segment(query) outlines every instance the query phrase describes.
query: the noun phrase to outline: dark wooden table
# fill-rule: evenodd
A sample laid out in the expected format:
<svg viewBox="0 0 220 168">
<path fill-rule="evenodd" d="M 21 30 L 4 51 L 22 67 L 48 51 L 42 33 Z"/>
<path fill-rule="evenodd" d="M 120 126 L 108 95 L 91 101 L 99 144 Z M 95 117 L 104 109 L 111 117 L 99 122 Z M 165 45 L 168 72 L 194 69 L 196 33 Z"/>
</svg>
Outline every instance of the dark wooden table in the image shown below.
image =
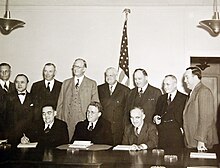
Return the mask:
<svg viewBox="0 0 220 168">
<path fill-rule="evenodd" d="M 114 151 L 111 149 L 103 151 L 70 150 L 48 149 L 43 150 L 37 149 L 16 149 L 0 150 L 0 167 L 20 167 L 24 168 L 29 167 L 39 168 L 43 167 L 47 168 L 62 167 L 66 168 L 67 167 L 117 167 L 122 168 L 131 167 L 138 168 L 156 166 L 160 166 L 180 168 L 184 167 L 197 166 L 211 166 L 220 167 L 220 162 L 219 155 L 220 149 L 218 145 L 214 150 L 209 152 L 216 152 L 218 159 L 193 159 L 189 157 L 191 150 L 187 149 L 179 150 L 169 149 L 171 150 L 166 150 L 163 156 L 152 153 L 152 150 L 138 151 Z M 164 161 L 164 155 L 168 155 L 177 155 L 178 160 L 174 162 L 168 161 Z"/>
</svg>

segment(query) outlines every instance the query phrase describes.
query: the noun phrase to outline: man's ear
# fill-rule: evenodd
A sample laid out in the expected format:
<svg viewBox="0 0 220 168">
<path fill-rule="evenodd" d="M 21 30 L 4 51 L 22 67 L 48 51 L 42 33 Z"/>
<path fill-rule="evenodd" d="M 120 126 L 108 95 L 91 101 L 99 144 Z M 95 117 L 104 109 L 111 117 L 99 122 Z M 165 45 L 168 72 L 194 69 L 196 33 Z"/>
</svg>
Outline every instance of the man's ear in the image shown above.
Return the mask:
<svg viewBox="0 0 220 168">
<path fill-rule="evenodd" d="M 54 111 L 54 116 L 57 116 L 57 111 Z"/>
<path fill-rule="evenodd" d="M 103 114 L 101 112 L 98 112 L 98 117 L 99 117 Z"/>
<path fill-rule="evenodd" d="M 144 120 L 146 115 L 144 114 L 143 114 L 143 118 Z"/>
</svg>

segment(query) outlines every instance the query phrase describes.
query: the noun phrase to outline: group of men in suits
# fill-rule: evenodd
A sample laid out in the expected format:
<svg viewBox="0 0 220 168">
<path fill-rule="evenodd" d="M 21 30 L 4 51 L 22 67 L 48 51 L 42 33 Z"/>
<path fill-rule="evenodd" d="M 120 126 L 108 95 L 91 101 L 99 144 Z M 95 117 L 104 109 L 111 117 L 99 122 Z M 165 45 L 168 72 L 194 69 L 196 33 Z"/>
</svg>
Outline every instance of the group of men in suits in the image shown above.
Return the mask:
<svg viewBox="0 0 220 168">
<path fill-rule="evenodd" d="M 9 136 L 19 122 L 23 131 L 17 131 L 20 135 L 24 130 L 21 125 L 28 121 L 39 120 L 44 123 L 44 127 L 40 127 L 44 132 L 46 129 L 46 120 L 44 120 L 43 111 L 45 104 L 52 108 L 54 112 L 54 123 L 61 120 L 67 124 L 66 128 L 68 131 L 68 143 L 78 139 L 85 140 L 92 140 L 97 143 L 105 143 L 113 145 L 124 144 L 136 144 L 135 149 L 145 149 L 157 147 L 164 148 L 168 148 L 172 146 L 176 148 L 180 148 L 184 147 L 184 142 L 187 147 L 191 147 L 199 149 L 206 149 L 211 147 L 218 142 L 216 136 L 215 121 L 212 108 L 213 102 L 211 91 L 202 85 L 202 90 L 208 98 L 204 100 L 199 95 L 199 100 L 197 104 L 193 101 L 198 98 L 197 89 L 197 85 L 201 84 L 201 70 L 196 67 L 191 69 L 187 69 L 184 75 L 184 79 L 188 87 L 192 91 L 189 99 L 177 90 L 177 80 L 175 76 L 171 75 L 167 75 L 163 81 L 163 88 L 166 93 L 162 95 L 161 90 L 149 84 L 147 72 L 143 69 L 139 68 L 134 71 L 133 76 L 135 87 L 131 90 L 117 81 L 117 70 L 112 67 L 108 68 L 105 72 L 105 83 L 98 86 L 95 81 L 85 76 L 87 64 L 84 59 L 79 58 L 74 61 L 72 68 L 72 77 L 66 80 L 62 83 L 54 79 L 56 73 L 56 69 L 55 65 L 51 63 L 45 64 L 43 71 L 43 80 L 36 82 L 32 85 L 30 94 L 31 100 L 28 100 L 29 94 L 26 89 L 29 80 L 25 74 L 18 74 L 15 80 L 15 85 L 9 83 L 11 68 L 9 64 L 5 63 L 0 64 L 0 82 L 1 86 L 0 91 L 0 99 L 2 100 L 7 97 L 5 100 L 0 102 L 0 120 L 6 121 L 9 129 L 8 134 Z M 199 132 L 198 125 L 192 125 L 196 123 L 202 124 L 201 128 L 212 130 L 211 136 L 207 136 L 207 132 L 202 132 L 195 137 L 195 133 Z M 205 112 L 200 112 L 201 101 L 205 104 L 211 105 Z M 25 119 L 20 118 L 23 113 L 31 115 Z M 190 118 L 196 119 L 197 122 L 190 121 Z M 94 123 L 94 127 L 90 130 L 91 123 Z M 204 116 L 200 122 L 200 113 Z M 0 126 L 0 130 L 4 129 L 4 125 Z M 207 117 L 210 121 L 203 122 Z M 191 127 L 196 128 L 193 133 Z M 195 108 L 198 109 L 195 115 Z M 109 141 L 104 141 L 106 137 Z M 195 95 L 194 99 L 190 98 Z M 204 138 L 200 137 L 204 134 Z M 109 134 L 104 133 L 109 132 Z"/>
</svg>

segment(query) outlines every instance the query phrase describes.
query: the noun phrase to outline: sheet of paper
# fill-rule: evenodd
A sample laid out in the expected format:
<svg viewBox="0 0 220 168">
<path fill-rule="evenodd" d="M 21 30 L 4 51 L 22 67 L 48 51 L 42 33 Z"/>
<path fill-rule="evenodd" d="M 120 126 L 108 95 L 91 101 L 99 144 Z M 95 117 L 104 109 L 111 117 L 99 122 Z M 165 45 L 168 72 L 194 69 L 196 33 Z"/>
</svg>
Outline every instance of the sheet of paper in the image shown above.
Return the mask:
<svg viewBox="0 0 220 168">
<path fill-rule="evenodd" d="M 113 150 L 131 150 L 132 148 L 132 146 L 130 145 L 118 145 L 114 147 Z"/>
<path fill-rule="evenodd" d="M 36 147 L 38 143 L 39 142 L 31 142 L 33 143 L 21 144 L 22 143 L 18 144 L 17 148 L 36 148 Z"/>
<path fill-rule="evenodd" d="M 199 158 L 212 159 L 216 159 L 217 158 L 216 153 L 211 153 L 197 152 L 191 152 L 190 154 L 190 158 Z"/>
</svg>

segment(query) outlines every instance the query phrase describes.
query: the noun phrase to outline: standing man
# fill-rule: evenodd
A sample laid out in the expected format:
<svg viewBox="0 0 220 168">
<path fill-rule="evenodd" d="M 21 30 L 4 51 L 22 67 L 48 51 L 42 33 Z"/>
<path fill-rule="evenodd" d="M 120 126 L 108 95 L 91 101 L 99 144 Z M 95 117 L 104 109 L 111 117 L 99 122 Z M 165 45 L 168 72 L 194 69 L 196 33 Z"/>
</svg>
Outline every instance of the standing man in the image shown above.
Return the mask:
<svg viewBox="0 0 220 168">
<path fill-rule="evenodd" d="M 155 115 L 152 122 L 156 123 L 158 130 L 159 139 L 159 143 L 158 144 L 159 148 L 172 148 L 174 149 L 179 148 L 183 148 L 184 146 L 183 125 L 183 112 L 185 105 L 187 97 L 187 96 L 177 90 L 177 79 L 175 76 L 171 75 L 166 75 L 163 82 L 163 86 L 165 93 L 166 94 L 161 95 L 158 99 L 156 107 Z"/>
<path fill-rule="evenodd" d="M 72 73 L 73 77 L 65 80 L 63 83 L 59 97 L 57 107 L 57 117 L 62 120 L 66 122 L 68 126 L 69 135 L 70 139 L 74 134 L 75 126 L 78 122 L 84 120 L 86 117 L 86 113 L 87 107 L 90 103 L 92 101 L 97 101 L 99 102 L 98 94 L 97 85 L 95 81 L 90 79 L 83 74 L 85 73 L 87 66 L 86 62 L 84 59 L 78 58 L 78 60 L 77 58 L 73 64 L 72 71 Z"/>
<path fill-rule="evenodd" d="M 157 87 L 151 86 L 148 82 L 148 76 L 147 72 L 143 69 L 139 68 L 140 69 L 136 69 L 133 74 L 134 84 L 135 82 L 135 88 L 131 90 L 130 95 L 129 93 L 128 99 L 126 103 L 125 120 L 125 124 L 128 124 L 129 122 L 129 112 L 132 108 L 137 107 L 141 107 L 144 111 L 146 116 L 145 119 L 148 122 L 152 122 L 152 118 L 154 113 L 155 113 L 156 103 L 158 99 L 158 97 L 162 94 L 160 90 L 161 89 L 155 88 Z"/>
<path fill-rule="evenodd" d="M 27 125 L 28 127 L 32 123 L 33 115 L 33 105 L 31 97 L 27 90 L 27 86 L 29 81 L 27 76 L 24 74 L 18 74 L 15 79 L 15 84 L 16 92 L 9 93 L 6 98 L 6 123 L 5 127 L 7 128 L 7 139 L 8 137 L 10 143 L 14 144 L 18 144 L 21 136 L 22 136 L 23 132 L 26 131 Z"/>
<path fill-rule="evenodd" d="M 98 86 L 98 88 L 99 98 L 104 110 L 102 116 L 107 120 L 111 122 L 113 135 L 113 144 L 114 146 L 122 143 L 123 129 L 124 131 L 123 125 L 124 127 L 123 120 L 125 109 L 125 105 L 127 97 L 129 93 L 129 88 L 121 84 L 116 80 L 117 76 L 117 71 L 115 68 L 111 67 L 106 70 L 105 75 L 105 81 L 107 81 L 103 84 Z"/>
<path fill-rule="evenodd" d="M 54 79 L 56 72 L 56 66 L 52 63 L 46 63 L 43 69 L 43 80 L 33 83 L 31 90 L 31 94 L 34 102 L 35 112 L 35 116 L 34 118 L 35 120 L 39 120 L 41 117 L 41 110 L 43 105 L 47 104 L 51 104 L 56 108 L 59 95 L 61 88 L 62 83 L 61 82 Z"/>
<path fill-rule="evenodd" d="M 7 63 L 1 63 L 0 66 L 0 138 L 4 138 L 4 134 L 5 122 L 4 124 L 5 118 L 5 99 L 6 95 L 10 93 L 15 91 L 15 88 L 13 83 L 9 81 L 9 80 L 11 73 L 11 66 Z"/>
<path fill-rule="evenodd" d="M 184 74 L 184 82 L 185 82 L 187 86 L 191 91 L 189 99 L 186 104 L 183 114 L 183 123 L 185 134 L 185 141 L 186 147 L 191 148 L 197 148 L 198 151 L 205 151 L 208 149 L 212 148 L 214 144 L 218 144 L 218 140 L 215 120 L 214 101 L 214 99 L 211 90 L 207 87 L 201 82 L 202 77 L 201 70 L 197 67 L 191 67 L 187 68 Z"/>
</svg>

